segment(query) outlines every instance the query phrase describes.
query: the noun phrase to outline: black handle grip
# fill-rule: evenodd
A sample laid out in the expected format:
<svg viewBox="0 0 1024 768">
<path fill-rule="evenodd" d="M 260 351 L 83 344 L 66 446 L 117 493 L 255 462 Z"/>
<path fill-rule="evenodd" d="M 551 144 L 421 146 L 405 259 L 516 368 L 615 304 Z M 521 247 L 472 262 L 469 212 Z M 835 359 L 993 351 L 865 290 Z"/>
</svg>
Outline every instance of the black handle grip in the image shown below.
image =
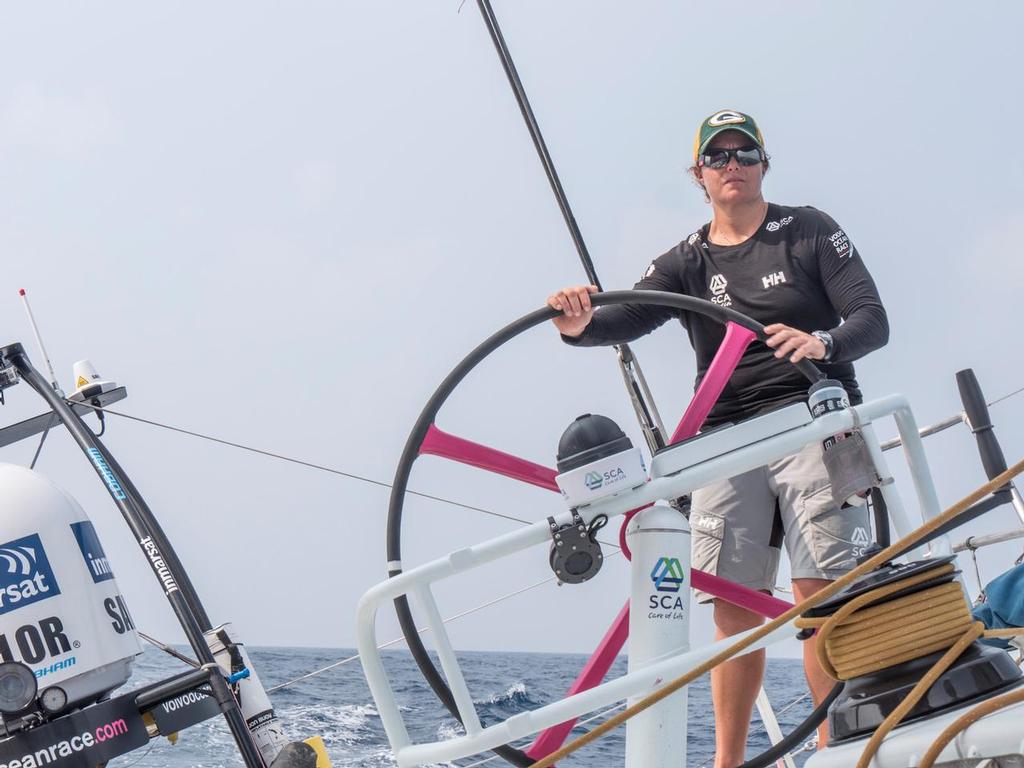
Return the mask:
<svg viewBox="0 0 1024 768">
<path fill-rule="evenodd" d="M 1007 469 L 1006 461 L 1000 445 L 995 435 L 988 408 L 973 369 L 966 369 L 956 373 L 957 384 L 970 427 L 976 438 L 983 466 L 988 478 L 992 479 Z"/>
</svg>

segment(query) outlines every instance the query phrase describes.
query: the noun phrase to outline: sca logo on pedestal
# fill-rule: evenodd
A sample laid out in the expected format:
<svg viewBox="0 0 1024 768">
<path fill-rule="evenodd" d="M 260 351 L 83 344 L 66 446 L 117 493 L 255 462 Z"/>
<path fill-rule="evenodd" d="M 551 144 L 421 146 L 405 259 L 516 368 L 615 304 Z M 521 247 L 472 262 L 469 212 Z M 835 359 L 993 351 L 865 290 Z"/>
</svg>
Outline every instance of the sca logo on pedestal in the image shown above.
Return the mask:
<svg viewBox="0 0 1024 768">
<path fill-rule="evenodd" d="M 683 568 L 678 558 L 661 557 L 657 562 L 651 572 L 651 578 L 656 589 L 660 592 L 678 592 L 684 580 Z"/>
<path fill-rule="evenodd" d="M 682 597 L 678 594 L 685 579 L 684 570 L 678 558 L 660 557 L 651 572 L 651 579 L 655 588 L 660 594 L 653 594 L 649 596 L 649 608 L 667 610 L 685 610 L 685 603 Z"/>
</svg>

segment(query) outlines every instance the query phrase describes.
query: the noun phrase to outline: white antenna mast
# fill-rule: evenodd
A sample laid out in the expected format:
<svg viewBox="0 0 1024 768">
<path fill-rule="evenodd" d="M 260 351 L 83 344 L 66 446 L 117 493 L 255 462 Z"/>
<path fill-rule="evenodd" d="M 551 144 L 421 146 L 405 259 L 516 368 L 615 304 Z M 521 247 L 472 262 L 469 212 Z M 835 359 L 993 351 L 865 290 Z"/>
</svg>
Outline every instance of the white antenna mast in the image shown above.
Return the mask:
<svg viewBox="0 0 1024 768">
<path fill-rule="evenodd" d="M 21 288 L 19 293 L 28 316 L 29 322 L 42 356 L 45 362 L 50 378 L 50 382 L 55 392 L 63 398 L 65 396 L 63 391 L 59 385 L 51 362 L 49 358 L 44 345 L 36 322 L 29 303 L 25 289 Z"/>
</svg>

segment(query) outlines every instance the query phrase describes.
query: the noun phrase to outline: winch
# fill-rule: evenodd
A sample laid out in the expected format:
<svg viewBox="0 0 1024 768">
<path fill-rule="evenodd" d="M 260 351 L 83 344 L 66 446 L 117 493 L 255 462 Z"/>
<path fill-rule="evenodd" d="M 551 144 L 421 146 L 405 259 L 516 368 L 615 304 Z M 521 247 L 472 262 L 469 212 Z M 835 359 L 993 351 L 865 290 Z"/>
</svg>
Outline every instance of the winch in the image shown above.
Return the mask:
<svg viewBox="0 0 1024 768">
<path fill-rule="evenodd" d="M 971 640 L 970 632 L 973 619 L 953 564 L 955 555 L 901 564 L 887 564 L 861 577 L 845 590 L 811 610 L 796 622 L 799 627 L 818 630 L 818 657 L 824 671 L 845 683 L 843 691 L 828 710 L 830 746 L 865 737 L 877 732 L 902 703 L 918 698 L 899 722 L 904 723 L 938 715 L 1019 685 L 1023 674 L 1006 651 Z M 956 642 L 964 642 L 964 650 L 948 666 L 937 663 Z"/>
</svg>

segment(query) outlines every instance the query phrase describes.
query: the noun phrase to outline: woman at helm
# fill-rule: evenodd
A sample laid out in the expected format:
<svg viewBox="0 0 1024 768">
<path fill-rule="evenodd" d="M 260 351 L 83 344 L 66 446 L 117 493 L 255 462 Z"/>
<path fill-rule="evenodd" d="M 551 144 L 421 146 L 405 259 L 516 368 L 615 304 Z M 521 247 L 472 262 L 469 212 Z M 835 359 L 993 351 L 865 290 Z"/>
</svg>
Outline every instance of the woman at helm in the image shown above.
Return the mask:
<svg viewBox="0 0 1024 768">
<path fill-rule="evenodd" d="M 703 427 L 734 423 L 807 398 L 807 381 L 792 363 L 807 357 L 844 385 L 853 405 L 863 401 L 852 362 L 888 342 L 888 320 L 873 280 L 848 236 L 830 216 L 812 207 L 794 207 L 765 202 L 761 185 L 770 164 L 761 132 L 750 115 L 724 109 L 703 120 L 697 131 L 691 173 L 712 207 L 712 220 L 649 265 L 635 288 L 683 293 L 730 307 L 766 324 L 767 343 L 750 345 Z M 783 543 L 789 555 L 794 595 L 798 603 L 853 568 L 860 550 L 871 540 L 865 507 L 839 508 L 833 503 L 819 443 L 789 457 L 694 492 L 689 522 L 693 533 L 693 567 L 757 590 L 772 592 Z M 633 341 L 674 317 L 684 326 L 696 356 L 698 385 L 724 336 L 722 325 L 701 315 L 652 305 L 616 305 L 593 311 L 589 298 L 595 286 L 568 287 L 549 296 L 547 304 L 563 313 L 553 321 L 567 343 L 580 346 L 609 345 Z M 711 683 L 716 725 L 716 768 L 732 768 L 743 762 L 752 709 L 765 670 L 764 650 L 725 663 L 712 670 Z M 727 637 L 761 624 L 760 615 L 700 592 L 699 602 L 713 601 L 717 638 Z M 834 684 L 817 665 L 812 640 L 803 645 L 805 670 L 815 702 L 820 702 Z M 819 743 L 824 745 L 827 733 L 822 725 Z"/>
</svg>

